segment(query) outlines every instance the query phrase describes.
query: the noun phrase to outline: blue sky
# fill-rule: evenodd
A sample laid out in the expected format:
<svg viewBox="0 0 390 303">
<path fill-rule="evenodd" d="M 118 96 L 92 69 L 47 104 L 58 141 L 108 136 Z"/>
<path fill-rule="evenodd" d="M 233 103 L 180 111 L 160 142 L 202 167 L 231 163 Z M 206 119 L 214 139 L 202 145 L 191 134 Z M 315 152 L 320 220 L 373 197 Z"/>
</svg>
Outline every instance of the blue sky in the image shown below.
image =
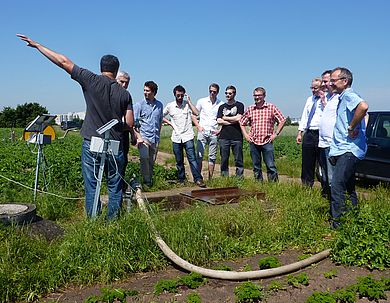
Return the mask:
<svg viewBox="0 0 390 303">
<path fill-rule="evenodd" d="M 119 57 L 122 68 L 131 74 L 130 91 L 135 102 L 143 98 L 143 82 L 153 79 L 159 86 L 158 99 L 165 103 L 173 100 L 172 88 L 179 83 L 184 86 L 194 101 L 208 94 L 208 86 L 212 81 L 221 85 L 220 99 L 224 99 L 224 88 L 231 84 L 237 87 L 237 99 L 248 105 L 253 102 L 252 92 L 255 87 L 262 86 L 267 90 L 267 100 L 278 106 L 286 116 L 299 117 L 306 99 L 310 94 L 310 81 L 325 70 L 340 66 L 348 67 L 354 75 L 354 88 L 368 102 L 371 111 L 389 109 L 390 93 L 390 1 L 384 0 L 360 1 L 289 1 L 275 0 L 271 1 L 227 0 L 207 1 L 203 0 L 191 1 L 180 0 L 118 1 L 32 0 L 3 2 L 0 12 L 1 53 L 0 94 L 0 108 L 31 102 L 43 104 L 52 114 L 86 110 L 81 88 L 69 75 L 51 63 L 35 50 L 28 47 L 14 35 L 18 33 L 25 34 L 44 45 L 67 56 L 75 63 L 99 74 L 99 62 L 102 55 L 110 53 Z"/>
</svg>

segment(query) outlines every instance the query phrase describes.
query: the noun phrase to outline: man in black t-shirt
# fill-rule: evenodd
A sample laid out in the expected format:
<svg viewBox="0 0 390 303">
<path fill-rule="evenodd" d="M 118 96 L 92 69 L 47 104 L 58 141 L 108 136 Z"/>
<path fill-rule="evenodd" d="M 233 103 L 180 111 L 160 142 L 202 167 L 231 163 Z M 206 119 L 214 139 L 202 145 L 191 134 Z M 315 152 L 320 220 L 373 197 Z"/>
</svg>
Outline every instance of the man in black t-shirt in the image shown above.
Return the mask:
<svg viewBox="0 0 390 303">
<path fill-rule="evenodd" d="M 97 181 L 96 177 L 98 173 L 100 165 L 100 154 L 90 151 L 91 136 L 102 137 L 95 131 L 100 127 L 114 119 L 121 121 L 110 130 L 110 139 L 121 141 L 124 127 L 130 129 L 133 125 L 133 117 L 132 100 L 130 94 L 116 82 L 115 78 L 119 68 L 119 61 L 115 56 L 109 55 L 102 56 L 100 64 L 101 75 L 95 74 L 74 64 L 70 59 L 63 55 L 51 50 L 23 35 L 16 35 L 29 44 L 26 45 L 36 49 L 52 62 L 67 72 L 76 81 L 81 85 L 86 103 L 86 116 L 80 133 L 84 139 L 81 159 L 85 190 L 85 202 L 86 212 L 88 217 L 92 217 L 92 212 Z M 118 155 L 109 155 L 106 159 L 106 168 L 109 197 L 107 219 L 113 219 L 118 215 L 122 201 L 122 189 L 121 174 L 124 163 L 124 157 L 122 148 L 122 144 L 120 144 Z M 101 204 L 99 199 L 97 209 L 100 214 Z M 125 122 L 121 122 L 123 117 Z"/>
<path fill-rule="evenodd" d="M 236 90 L 235 86 L 228 86 L 225 91 L 226 98 L 227 102 L 221 105 L 218 110 L 217 119 L 218 124 L 223 126 L 219 135 L 219 141 L 221 157 L 221 176 L 229 176 L 229 164 L 230 148 L 232 149 L 235 160 L 236 172 L 236 176 L 241 177 L 244 171 L 243 162 L 243 137 L 239 122 L 244 112 L 244 104 L 235 100 Z"/>
</svg>

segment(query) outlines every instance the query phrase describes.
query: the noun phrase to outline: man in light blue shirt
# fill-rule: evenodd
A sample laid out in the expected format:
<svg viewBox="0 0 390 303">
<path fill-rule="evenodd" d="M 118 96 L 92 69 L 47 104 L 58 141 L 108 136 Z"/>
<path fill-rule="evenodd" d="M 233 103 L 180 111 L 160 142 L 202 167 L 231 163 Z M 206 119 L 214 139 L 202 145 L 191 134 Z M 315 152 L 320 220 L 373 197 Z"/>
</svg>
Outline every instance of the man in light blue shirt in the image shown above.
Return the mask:
<svg viewBox="0 0 390 303">
<path fill-rule="evenodd" d="M 355 172 L 358 161 L 364 158 L 366 153 L 367 147 L 365 132 L 365 123 L 364 118 L 368 109 L 368 105 L 351 87 L 353 79 L 352 74 L 349 70 L 345 68 L 337 67 L 331 72 L 330 85 L 332 92 L 340 94 L 339 99 L 336 122 L 333 134 L 333 139 L 330 147 L 329 158 L 331 163 L 335 166 L 332 179 L 331 194 L 331 203 L 330 210 L 332 218 L 332 224 L 335 229 L 340 225 L 340 216 L 348 210 L 346 203 L 346 192 L 353 206 L 357 206 L 358 201 L 355 189 Z"/>
<path fill-rule="evenodd" d="M 160 134 L 163 117 L 163 104 L 155 98 L 158 88 L 157 84 L 151 80 L 144 83 L 144 93 L 145 99 L 135 104 L 134 108 L 135 130 L 137 138 L 137 144 L 140 155 L 140 166 L 144 184 L 148 186 L 152 186 L 153 172 L 153 168 L 156 158 L 158 150 L 158 146 L 160 141 Z"/>
</svg>

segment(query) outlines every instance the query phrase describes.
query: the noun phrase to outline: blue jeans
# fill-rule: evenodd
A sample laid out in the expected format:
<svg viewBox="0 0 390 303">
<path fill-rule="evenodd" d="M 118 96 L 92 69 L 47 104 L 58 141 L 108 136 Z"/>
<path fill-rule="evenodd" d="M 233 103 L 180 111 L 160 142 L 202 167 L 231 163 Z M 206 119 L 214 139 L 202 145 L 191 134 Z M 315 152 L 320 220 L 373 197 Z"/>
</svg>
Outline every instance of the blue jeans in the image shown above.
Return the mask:
<svg viewBox="0 0 390 303">
<path fill-rule="evenodd" d="M 124 162 L 124 157 L 122 147 L 120 147 L 119 152 L 117 156 L 107 155 L 105 166 L 105 171 L 109 195 L 107 219 L 114 219 L 119 213 L 122 201 L 122 183 L 120 174 L 123 170 Z M 97 183 L 97 179 L 99 171 L 101 158 L 100 154 L 90 151 L 90 140 L 84 140 L 82 146 L 82 153 L 81 157 L 82 165 L 82 172 L 84 180 L 85 192 L 85 205 L 87 217 L 91 218 L 95 193 Z M 101 202 L 99 198 L 98 205 L 98 213 L 101 214 Z"/>
<path fill-rule="evenodd" d="M 331 199 L 330 210 L 332 218 L 334 228 L 336 228 L 340 225 L 339 219 L 342 214 L 348 210 L 346 204 L 346 193 L 348 195 L 353 207 L 358 205 L 357 195 L 355 189 L 355 173 L 357 164 L 359 160 L 350 152 L 346 153 L 336 157 L 337 159 L 336 165 L 334 167 L 331 189 Z"/>
<path fill-rule="evenodd" d="M 183 149 L 185 149 L 187 157 L 190 167 L 194 182 L 203 179 L 198 169 L 198 165 L 196 159 L 195 152 L 194 141 L 193 139 L 183 143 L 173 143 L 173 150 L 176 160 L 176 167 L 178 171 L 178 177 L 179 181 L 184 181 L 186 178 L 185 174 L 184 159 Z"/>
<path fill-rule="evenodd" d="M 229 176 L 229 164 L 230 148 L 231 148 L 235 159 L 236 175 L 237 177 L 241 177 L 244 171 L 243 162 L 243 141 L 239 140 L 223 139 L 219 139 L 221 158 L 221 176 Z"/>
<path fill-rule="evenodd" d="M 263 181 L 262 168 L 261 169 L 262 154 L 267 169 L 267 173 L 268 181 L 278 181 L 278 174 L 277 169 L 274 162 L 274 150 L 273 143 L 270 143 L 262 145 L 257 145 L 253 143 L 250 143 L 250 151 L 253 164 L 253 168 L 254 174 L 255 179 L 259 181 Z"/>
</svg>

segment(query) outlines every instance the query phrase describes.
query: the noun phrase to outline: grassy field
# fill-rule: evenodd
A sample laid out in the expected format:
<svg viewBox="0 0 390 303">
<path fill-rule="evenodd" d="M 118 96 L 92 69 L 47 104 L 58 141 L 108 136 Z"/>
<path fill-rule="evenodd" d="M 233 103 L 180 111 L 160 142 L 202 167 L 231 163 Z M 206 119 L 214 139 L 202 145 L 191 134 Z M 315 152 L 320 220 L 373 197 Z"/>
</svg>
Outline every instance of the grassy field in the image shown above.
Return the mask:
<svg viewBox="0 0 390 303">
<path fill-rule="evenodd" d="M 390 192 L 388 188 L 378 186 L 369 190 L 367 195 L 360 199 L 359 210 L 348 215 L 342 228 L 335 233 L 330 230 L 328 222 L 328 201 L 322 198 L 318 189 L 308 189 L 294 183 L 258 183 L 250 179 L 216 178 L 208 183 L 209 187 L 237 186 L 244 189 L 266 192 L 266 201 L 248 198 L 235 207 L 228 205 L 215 208 L 200 204 L 182 211 L 170 212 L 161 211 L 157 205 L 148 205 L 153 220 L 168 245 L 183 258 L 198 265 L 206 266 L 213 261 L 230 259 L 262 253 L 276 253 L 288 249 L 298 249 L 309 254 L 331 247 L 333 260 L 340 264 L 364 266 L 374 269 L 384 269 L 390 266 L 389 240 L 390 204 Z M 45 147 L 45 152 L 48 170 L 46 191 L 63 196 L 57 197 L 45 194 L 38 194 L 37 205 L 38 216 L 55 221 L 64 231 L 64 236 L 54 241 L 30 234 L 27 227 L 5 226 L 0 225 L 0 302 L 32 301 L 47 293 L 68 285 L 81 284 L 107 283 L 125 278 L 129 273 L 166 268 L 169 262 L 152 239 L 145 215 L 135 208 L 132 212 L 123 214 L 117 221 L 106 222 L 102 216 L 95 220 L 87 220 L 84 215 L 83 187 L 80 166 L 81 138 L 76 132 Z M 0 129 L 0 202 L 32 202 L 32 191 L 19 184 L 32 186 L 34 181 L 36 154 L 33 146 L 27 146 L 23 141 L 11 141 L 9 137 L 10 129 Z M 279 161 L 287 166 L 299 165 L 299 151 L 286 130 L 285 135 L 278 138 Z M 169 188 L 173 186 L 168 181 L 174 172 L 158 165 L 155 170 L 158 186 Z M 129 171 L 139 174 L 138 163 L 130 163 Z M 329 242 L 323 238 L 331 232 L 335 238 Z M 69 200 L 64 197 L 80 198 L 77 200 Z M 299 171 L 299 167 L 294 167 L 293 171 Z M 297 151 L 297 155 L 293 155 L 293 150 Z"/>
</svg>

